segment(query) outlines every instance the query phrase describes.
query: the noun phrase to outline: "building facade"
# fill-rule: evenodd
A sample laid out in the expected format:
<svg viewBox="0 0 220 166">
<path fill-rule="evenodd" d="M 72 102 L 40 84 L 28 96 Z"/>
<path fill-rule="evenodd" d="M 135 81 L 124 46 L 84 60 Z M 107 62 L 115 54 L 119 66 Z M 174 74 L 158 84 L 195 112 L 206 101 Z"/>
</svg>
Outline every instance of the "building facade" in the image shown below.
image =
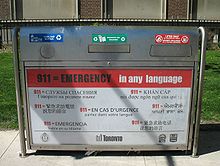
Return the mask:
<svg viewBox="0 0 220 166">
<path fill-rule="evenodd" d="M 1 0 L 0 7 L 0 20 L 13 19 L 68 19 L 79 18 L 83 19 L 94 18 L 107 18 L 112 19 L 123 18 L 146 19 L 189 19 L 216 20 L 220 20 L 220 14 L 219 10 L 220 6 L 220 0 Z"/>
</svg>

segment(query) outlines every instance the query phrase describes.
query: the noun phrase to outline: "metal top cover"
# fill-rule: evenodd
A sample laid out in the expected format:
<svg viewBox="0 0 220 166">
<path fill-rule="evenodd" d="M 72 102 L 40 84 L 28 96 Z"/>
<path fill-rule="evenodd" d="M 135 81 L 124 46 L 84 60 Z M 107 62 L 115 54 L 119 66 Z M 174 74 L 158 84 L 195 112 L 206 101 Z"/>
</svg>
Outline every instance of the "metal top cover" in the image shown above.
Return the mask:
<svg viewBox="0 0 220 166">
<path fill-rule="evenodd" d="M 50 62 L 57 61 L 167 61 L 190 62 L 197 61 L 199 33 L 197 28 L 189 27 L 149 27 L 125 26 L 121 27 L 113 26 L 66 26 L 62 27 L 58 26 L 54 27 L 42 27 L 22 27 L 20 33 L 21 61 L 46 61 Z"/>
</svg>

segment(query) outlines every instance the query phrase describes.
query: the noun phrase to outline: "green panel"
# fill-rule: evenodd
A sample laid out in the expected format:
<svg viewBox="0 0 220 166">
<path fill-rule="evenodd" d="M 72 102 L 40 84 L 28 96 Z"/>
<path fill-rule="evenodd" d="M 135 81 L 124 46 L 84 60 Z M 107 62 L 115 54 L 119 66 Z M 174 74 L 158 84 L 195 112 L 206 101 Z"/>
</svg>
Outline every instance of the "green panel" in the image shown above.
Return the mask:
<svg viewBox="0 0 220 166">
<path fill-rule="evenodd" d="M 127 35 L 125 34 L 92 34 L 92 43 L 126 43 L 127 41 Z"/>
</svg>

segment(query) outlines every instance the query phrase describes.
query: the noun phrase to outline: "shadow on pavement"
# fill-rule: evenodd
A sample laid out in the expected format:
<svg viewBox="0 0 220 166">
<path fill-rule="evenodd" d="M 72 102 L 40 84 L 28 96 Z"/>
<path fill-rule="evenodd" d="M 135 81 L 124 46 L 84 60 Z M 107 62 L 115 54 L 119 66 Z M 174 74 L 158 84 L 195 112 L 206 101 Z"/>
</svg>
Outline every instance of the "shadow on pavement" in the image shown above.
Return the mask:
<svg viewBox="0 0 220 166">
<path fill-rule="evenodd" d="M 199 143 L 198 154 L 201 155 L 213 152 L 219 151 L 220 149 L 220 124 L 202 124 L 200 128 L 200 134 Z"/>
<path fill-rule="evenodd" d="M 41 156 L 39 155 L 54 156 L 71 156 L 75 158 L 76 159 L 81 159 L 94 156 L 101 157 L 118 157 L 116 156 L 124 157 L 131 156 L 129 157 L 136 156 L 165 156 L 167 159 L 167 163 L 168 161 L 169 165 L 172 165 L 173 161 L 172 156 L 177 156 L 186 155 L 185 151 L 143 151 L 139 152 L 131 151 L 99 151 L 95 152 L 88 156 L 87 156 L 85 151 L 36 151 L 36 153 L 28 154 L 30 155 Z"/>
</svg>

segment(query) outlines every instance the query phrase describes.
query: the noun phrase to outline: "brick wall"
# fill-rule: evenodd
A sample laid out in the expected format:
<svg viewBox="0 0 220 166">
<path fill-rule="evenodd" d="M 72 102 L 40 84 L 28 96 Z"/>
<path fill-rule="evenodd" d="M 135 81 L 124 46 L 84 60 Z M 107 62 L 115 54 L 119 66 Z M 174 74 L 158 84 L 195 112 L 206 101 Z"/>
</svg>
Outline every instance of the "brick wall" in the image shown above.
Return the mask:
<svg viewBox="0 0 220 166">
<path fill-rule="evenodd" d="M 10 0 L 0 0 L 0 19 L 3 20 L 10 19 Z"/>
<path fill-rule="evenodd" d="M 101 0 L 80 0 L 79 2 L 79 6 L 80 18 L 101 18 Z"/>
<path fill-rule="evenodd" d="M 187 6 L 188 0 L 168 0 L 167 7 L 167 18 L 170 19 L 187 19 Z"/>
</svg>

